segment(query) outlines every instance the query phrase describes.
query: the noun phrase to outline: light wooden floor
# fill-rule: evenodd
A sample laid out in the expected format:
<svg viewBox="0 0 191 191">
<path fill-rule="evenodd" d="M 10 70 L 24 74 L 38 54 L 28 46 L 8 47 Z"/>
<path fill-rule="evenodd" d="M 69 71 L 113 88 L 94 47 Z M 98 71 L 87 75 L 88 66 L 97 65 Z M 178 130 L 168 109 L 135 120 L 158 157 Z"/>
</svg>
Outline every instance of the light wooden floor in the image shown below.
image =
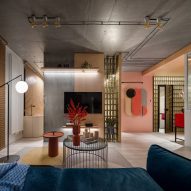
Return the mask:
<svg viewBox="0 0 191 191">
<path fill-rule="evenodd" d="M 149 150 L 150 145 L 155 144 L 157 144 L 163 147 L 186 157 L 191 158 L 191 148 L 187 148 L 183 147 L 183 145 L 175 143 L 174 140 L 174 134 L 170 134 L 152 133 L 123 133 L 122 136 L 122 142 L 120 143 L 113 143 L 109 145 L 115 147 L 116 147 L 119 152 L 133 165 L 131 166 L 142 167 L 146 168 L 146 163 L 148 148 Z M 182 135 L 179 136 L 182 137 Z"/>
<path fill-rule="evenodd" d="M 129 162 L 132 166 L 141 167 L 146 167 L 146 161 L 148 149 L 152 144 L 157 144 L 172 151 L 191 159 L 191 148 L 187 148 L 183 146 L 183 142 L 182 144 L 178 144 L 174 142 L 174 134 L 149 133 L 122 133 L 122 142 L 120 143 L 109 143 L 109 148 L 113 153 L 113 157 L 115 154 L 115 152 L 119 154 L 120 152 L 120 156 L 123 156 L 119 160 L 115 158 L 116 162 L 115 160 L 116 165 L 118 163 L 125 163 L 125 160 L 122 160 L 122 158 Z M 47 146 L 47 143 L 43 143 L 43 142 L 42 138 L 38 139 L 29 139 L 23 138 L 15 143 L 10 145 L 10 153 L 13 154 L 18 153 L 22 156 L 28 150 L 32 148 L 33 147 L 38 147 Z M 4 150 L 0 151 L 0 156 L 4 155 L 6 152 L 5 148 Z M 60 141 L 59 146 L 62 147 L 62 143 Z M 180 133 L 179 137 L 183 137 L 182 133 L 181 135 Z M 123 164 L 121 164 L 122 167 L 126 166 Z"/>
</svg>

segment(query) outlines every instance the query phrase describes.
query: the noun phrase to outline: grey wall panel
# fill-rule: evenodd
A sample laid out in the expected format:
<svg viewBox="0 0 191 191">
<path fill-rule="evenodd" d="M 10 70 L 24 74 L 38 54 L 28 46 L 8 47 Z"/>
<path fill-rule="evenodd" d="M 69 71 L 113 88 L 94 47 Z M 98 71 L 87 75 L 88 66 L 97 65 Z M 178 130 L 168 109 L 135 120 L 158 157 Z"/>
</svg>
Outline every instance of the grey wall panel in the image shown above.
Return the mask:
<svg viewBox="0 0 191 191">
<path fill-rule="evenodd" d="M 45 67 L 58 67 L 59 64 L 62 67 L 67 67 L 68 64 L 68 67 L 73 67 L 74 63 L 74 53 L 72 52 L 63 52 L 59 53 L 59 52 L 54 53 L 56 52 L 53 52 L 49 53 L 45 53 L 44 56 Z"/>
<path fill-rule="evenodd" d="M 62 130 L 63 132 L 62 126 L 66 124 L 67 118 L 64 113 L 64 92 L 73 92 L 74 90 L 74 74 L 68 74 L 60 73 L 52 74 L 54 73 L 49 74 L 45 73 L 44 76 L 44 91 L 45 101 L 44 114 L 45 112 L 44 121 L 44 132 L 51 131 L 58 131 Z"/>
</svg>

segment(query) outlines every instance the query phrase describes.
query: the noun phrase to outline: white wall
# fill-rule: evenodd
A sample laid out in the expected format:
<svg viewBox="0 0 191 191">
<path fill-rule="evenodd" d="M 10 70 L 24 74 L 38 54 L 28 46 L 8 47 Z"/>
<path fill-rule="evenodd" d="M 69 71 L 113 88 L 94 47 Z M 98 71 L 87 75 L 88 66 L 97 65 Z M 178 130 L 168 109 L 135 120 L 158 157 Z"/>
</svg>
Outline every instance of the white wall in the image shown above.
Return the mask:
<svg viewBox="0 0 191 191">
<path fill-rule="evenodd" d="M 188 107 L 188 94 L 187 90 L 188 84 L 188 78 L 190 79 L 191 74 L 188 74 L 187 55 L 185 55 L 185 64 L 184 66 L 185 70 L 184 74 L 185 78 L 184 85 L 184 100 L 185 98 L 184 107 L 184 118 L 185 116 L 184 121 L 185 125 L 184 130 L 185 142 L 185 146 L 187 146 L 191 147 L 191 109 L 189 108 Z"/>
<path fill-rule="evenodd" d="M 16 82 L 17 82 L 22 79 L 20 78 L 19 78 L 10 83 L 10 105 L 9 109 L 10 121 L 10 142 L 13 142 L 21 138 L 22 136 L 23 127 L 24 99 L 24 95 L 16 92 L 15 87 Z M 14 52 L 8 47 L 6 47 L 6 55 L 5 59 L 6 65 L 6 78 L 5 76 L 6 82 L 16 77 L 21 74 L 24 76 L 24 69 L 23 60 Z M 6 109 L 7 107 L 7 101 L 6 103 Z M 6 116 L 7 114 L 7 109 L 6 111 Z M 6 117 L 6 122 L 7 120 L 7 115 Z"/>
</svg>

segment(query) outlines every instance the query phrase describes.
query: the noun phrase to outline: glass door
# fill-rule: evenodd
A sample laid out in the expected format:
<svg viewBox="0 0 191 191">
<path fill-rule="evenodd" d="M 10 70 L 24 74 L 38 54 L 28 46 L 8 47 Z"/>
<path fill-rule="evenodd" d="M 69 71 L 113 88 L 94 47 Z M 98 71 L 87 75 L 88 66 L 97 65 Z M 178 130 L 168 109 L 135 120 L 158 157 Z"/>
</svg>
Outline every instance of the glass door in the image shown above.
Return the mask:
<svg viewBox="0 0 191 191">
<path fill-rule="evenodd" d="M 159 93 L 158 97 L 159 101 L 159 104 L 158 102 L 159 108 L 159 112 L 158 112 L 159 114 L 159 118 L 158 116 L 159 122 L 159 132 L 161 133 L 165 133 L 165 94 L 166 90 L 165 86 L 160 86 L 158 87 Z"/>
<path fill-rule="evenodd" d="M 159 109 L 158 114 L 159 114 L 158 119 L 158 131 L 161 133 L 166 133 L 173 132 L 173 86 L 171 85 L 159 85 L 158 88 L 158 106 L 159 104 L 158 111 Z"/>
</svg>

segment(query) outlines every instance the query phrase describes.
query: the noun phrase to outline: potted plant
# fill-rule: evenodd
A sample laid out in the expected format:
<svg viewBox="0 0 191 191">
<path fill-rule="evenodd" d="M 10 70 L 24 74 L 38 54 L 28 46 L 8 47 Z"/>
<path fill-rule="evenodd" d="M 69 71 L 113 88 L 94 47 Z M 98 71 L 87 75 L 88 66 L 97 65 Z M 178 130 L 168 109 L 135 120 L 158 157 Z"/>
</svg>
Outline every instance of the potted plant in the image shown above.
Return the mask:
<svg viewBox="0 0 191 191">
<path fill-rule="evenodd" d="M 81 68 L 85 68 L 88 69 L 92 68 L 92 65 L 90 64 L 85 60 L 85 61 L 81 66 Z"/>
<path fill-rule="evenodd" d="M 75 105 L 72 99 L 71 98 L 70 103 L 67 108 L 68 112 L 68 116 L 71 124 L 72 122 L 73 126 L 73 145 L 75 146 L 79 146 L 80 144 L 80 126 L 81 122 L 85 120 L 85 118 L 87 115 L 88 114 L 86 110 L 87 107 L 84 107 L 82 106 L 78 103 L 76 107 Z"/>
<path fill-rule="evenodd" d="M 114 135 L 114 128 L 116 127 L 114 127 L 116 123 L 116 119 L 114 118 L 107 118 L 106 121 L 107 134 L 107 138 L 112 139 Z"/>
</svg>

